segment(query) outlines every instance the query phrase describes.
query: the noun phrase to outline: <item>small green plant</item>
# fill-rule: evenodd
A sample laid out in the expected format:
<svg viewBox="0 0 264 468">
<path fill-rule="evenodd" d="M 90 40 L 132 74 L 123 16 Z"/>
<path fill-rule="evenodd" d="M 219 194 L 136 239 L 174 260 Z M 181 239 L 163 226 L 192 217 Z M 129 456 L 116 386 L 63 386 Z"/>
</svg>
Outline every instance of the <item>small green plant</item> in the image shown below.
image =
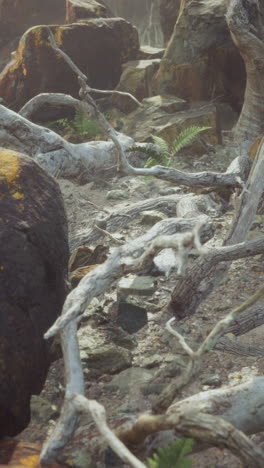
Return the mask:
<svg viewBox="0 0 264 468">
<path fill-rule="evenodd" d="M 206 127 L 192 126 L 182 131 L 174 140 L 170 146 L 164 138 L 157 136 L 151 134 L 152 142 L 160 148 L 160 152 L 150 149 L 143 149 L 136 146 L 128 150 L 131 151 L 139 151 L 143 152 L 149 156 L 149 157 L 144 166 L 145 168 L 149 168 L 157 164 L 167 166 L 171 166 L 172 162 L 172 158 L 183 148 L 190 144 L 200 133 L 211 128 L 212 127 Z"/>
<path fill-rule="evenodd" d="M 102 131 L 101 130 L 96 122 L 87 118 L 86 114 L 80 111 L 77 111 L 74 118 L 72 122 L 72 127 L 77 134 L 81 136 L 85 136 L 94 137 L 102 135 Z"/>
<path fill-rule="evenodd" d="M 57 127 L 62 130 L 69 129 L 73 131 L 76 135 L 84 137 L 93 138 L 104 135 L 103 134 L 97 123 L 87 118 L 86 114 L 80 111 L 76 111 L 75 115 L 73 119 L 63 118 L 65 119 L 59 119 L 48 123 L 47 127 Z"/>
<path fill-rule="evenodd" d="M 151 458 L 148 458 L 147 460 L 149 468 L 191 468 L 193 462 L 187 455 L 191 452 L 193 444 L 193 439 L 184 438 L 177 440 L 174 444 L 158 449 L 157 453 Z"/>
</svg>

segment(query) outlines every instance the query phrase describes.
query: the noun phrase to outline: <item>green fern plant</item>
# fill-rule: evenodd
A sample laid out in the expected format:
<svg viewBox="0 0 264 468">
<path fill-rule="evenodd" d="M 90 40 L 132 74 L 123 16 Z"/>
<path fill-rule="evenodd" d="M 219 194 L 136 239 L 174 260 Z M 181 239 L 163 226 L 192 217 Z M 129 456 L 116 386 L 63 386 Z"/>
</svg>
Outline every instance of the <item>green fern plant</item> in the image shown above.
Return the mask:
<svg viewBox="0 0 264 468">
<path fill-rule="evenodd" d="M 71 123 L 71 126 L 76 133 L 81 136 L 85 136 L 94 137 L 102 135 L 102 131 L 101 130 L 96 122 L 87 118 L 86 114 L 80 111 L 76 111 L 75 117 L 74 118 Z"/>
<path fill-rule="evenodd" d="M 206 127 L 192 126 L 183 130 L 174 140 L 170 146 L 164 138 L 158 136 L 152 135 L 151 136 L 153 143 L 159 147 L 160 151 L 158 152 L 150 150 L 146 150 L 141 148 L 137 148 L 135 149 L 150 155 L 144 167 L 149 168 L 157 164 L 166 166 L 170 166 L 173 158 L 181 149 L 187 146 L 202 132 L 211 128 L 212 127 Z"/>
<path fill-rule="evenodd" d="M 158 449 L 157 453 L 151 458 L 148 458 L 147 461 L 150 468 L 191 468 L 193 462 L 187 455 L 191 452 L 193 444 L 193 439 L 184 438 L 176 441 L 174 444 Z"/>
<path fill-rule="evenodd" d="M 80 111 L 76 111 L 75 115 L 73 119 L 64 118 L 49 122 L 46 126 L 49 127 L 58 127 L 63 130 L 67 129 L 71 129 L 75 133 L 80 136 L 91 138 L 104 135 L 100 128 L 96 122 L 87 118 L 86 114 Z"/>
</svg>

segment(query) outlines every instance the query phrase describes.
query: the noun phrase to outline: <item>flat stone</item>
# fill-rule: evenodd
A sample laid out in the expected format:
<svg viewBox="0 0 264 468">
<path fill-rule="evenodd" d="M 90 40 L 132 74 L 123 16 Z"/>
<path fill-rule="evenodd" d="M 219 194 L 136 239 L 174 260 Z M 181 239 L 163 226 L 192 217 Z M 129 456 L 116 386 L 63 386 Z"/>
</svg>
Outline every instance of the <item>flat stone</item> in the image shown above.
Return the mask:
<svg viewBox="0 0 264 468">
<path fill-rule="evenodd" d="M 70 466 L 73 468 L 90 468 L 94 467 L 94 461 L 89 453 L 85 450 L 81 451 L 79 450 L 72 453 L 69 460 L 70 462 Z"/>
<path fill-rule="evenodd" d="M 185 110 L 189 107 L 189 104 L 183 99 L 173 96 L 166 95 L 166 96 L 157 95 L 155 96 L 149 97 L 144 99 L 143 102 L 144 104 L 157 106 L 158 107 L 162 110 L 168 113 L 172 113 L 180 111 Z"/>
<path fill-rule="evenodd" d="M 106 198 L 109 199 L 116 200 L 120 200 L 129 198 L 129 194 L 126 191 L 117 189 L 116 190 L 112 190 L 107 193 Z"/>
<path fill-rule="evenodd" d="M 118 292 L 121 296 L 133 294 L 135 295 L 152 296 L 156 289 L 156 281 L 150 276 L 128 276 L 130 277 L 125 277 L 120 280 L 118 284 Z"/>
<path fill-rule="evenodd" d="M 215 374 L 208 374 L 204 376 L 203 376 L 202 380 L 202 384 L 205 385 L 207 385 L 211 387 L 217 387 L 221 386 L 222 382 L 221 378 L 219 375 Z"/>
<path fill-rule="evenodd" d="M 141 307 L 129 302 L 123 302 L 123 301 L 119 303 L 118 315 L 117 320 L 117 325 L 127 332 L 131 334 L 135 333 L 142 328 L 148 323 L 147 312 L 145 308 Z"/>
<path fill-rule="evenodd" d="M 133 368 L 127 369 L 121 372 L 112 379 L 111 383 L 108 384 L 108 388 L 118 388 L 120 392 L 121 396 L 127 395 L 130 391 L 134 392 L 136 388 L 137 390 L 143 385 L 148 383 L 153 377 L 153 372 L 139 367 L 135 367 Z"/>
<path fill-rule="evenodd" d="M 53 405 L 47 400 L 37 395 L 33 395 L 31 396 L 30 405 L 31 415 L 36 417 L 36 418 L 42 422 L 48 422 L 50 419 L 58 417 L 60 412 L 57 406 Z"/>
<path fill-rule="evenodd" d="M 162 188 L 159 190 L 159 194 L 163 196 L 171 195 L 182 192 L 182 189 L 179 187 L 164 187 L 166 188 Z"/>
<path fill-rule="evenodd" d="M 146 211 L 143 211 L 142 213 L 141 224 L 152 226 L 158 222 L 167 218 L 167 216 L 161 212 L 154 210 L 150 210 Z"/>
<path fill-rule="evenodd" d="M 159 366 L 164 360 L 164 358 L 158 354 L 157 354 L 147 357 L 143 360 L 143 364 L 144 368 L 151 369 L 151 368 Z"/>
<path fill-rule="evenodd" d="M 132 364 L 132 355 L 130 351 L 122 347 L 111 344 L 105 344 L 100 348 L 91 350 L 87 349 L 86 350 L 82 349 L 80 352 L 81 360 L 84 365 L 88 367 L 90 375 L 97 377 L 103 374 L 114 374 L 119 372 L 131 366 Z"/>
</svg>

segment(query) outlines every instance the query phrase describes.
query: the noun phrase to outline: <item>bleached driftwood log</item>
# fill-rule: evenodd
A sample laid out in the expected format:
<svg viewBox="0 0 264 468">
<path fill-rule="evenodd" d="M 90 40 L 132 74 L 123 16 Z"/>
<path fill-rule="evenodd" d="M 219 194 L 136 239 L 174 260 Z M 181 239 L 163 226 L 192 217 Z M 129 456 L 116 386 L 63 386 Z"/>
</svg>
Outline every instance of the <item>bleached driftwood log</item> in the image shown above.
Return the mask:
<svg viewBox="0 0 264 468">
<path fill-rule="evenodd" d="M 191 411 L 183 410 L 180 408 L 175 408 L 173 414 L 155 415 L 144 415 L 140 416 L 136 423 L 126 430 L 122 428 L 116 432 L 121 439 L 127 446 L 134 446 L 137 444 L 142 444 L 147 436 L 165 430 L 173 430 L 176 435 L 192 438 L 199 442 L 208 446 L 215 446 L 228 449 L 241 460 L 242 463 L 249 468 L 263 468 L 264 458 L 264 451 L 251 441 L 244 433 L 222 418 L 203 413 L 195 410 Z"/>
<path fill-rule="evenodd" d="M 173 404 L 167 409 L 167 414 L 173 414 L 174 410 L 180 409 L 182 411 L 199 411 L 217 416 L 219 416 L 229 422 L 241 431 L 247 434 L 254 434 L 263 431 L 264 417 L 264 376 L 256 376 L 251 378 L 243 384 L 232 386 L 227 386 L 222 388 L 200 392 L 188 398 Z"/>
<path fill-rule="evenodd" d="M 193 218 L 204 214 L 210 215 L 220 209 L 217 205 L 213 203 L 207 195 L 198 195 L 190 194 L 175 194 L 166 196 L 162 196 L 141 201 L 129 206 L 114 211 L 110 214 L 99 219 L 104 221 L 106 230 L 111 233 L 118 231 L 123 228 L 134 222 L 144 210 L 157 210 L 162 212 L 169 216 L 174 216 L 177 212 L 178 220 L 178 232 L 192 230 L 193 226 L 193 220 L 188 219 L 187 215 L 191 209 L 191 214 Z M 85 244 L 92 244 L 104 236 L 104 235 L 93 228 L 79 230 L 70 240 L 70 248 L 71 250 Z M 182 208 L 178 209 L 179 203 Z"/>
<path fill-rule="evenodd" d="M 227 272 L 231 262 L 223 263 L 219 263 L 214 256 L 209 254 L 206 258 L 197 260 L 186 277 L 178 281 L 172 295 L 169 307 L 178 318 L 182 318 L 194 314 L 201 303 L 219 283 Z M 233 223 L 229 233 L 224 241 L 224 244 L 232 245 L 244 241 L 254 219 L 264 188 L 264 137 L 259 148 L 245 188 L 240 196 L 237 200 L 237 206 Z M 190 289 L 192 292 L 191 296 L 189 293 Z"/>
<path fill-rule="evenodd" d="M 97 141 L 88 143 L 74 144 L 70 143 L 51 130 L 33 123 L 16 113 L 5 107 L 0 104 L 0 140 L 2 147 L 7 144 L 32 157 L 53 176 L 72 179 L 82 177 L 82 182 L 88 182 L 97 178 L 108 177 L 116 174 L 117 166 L 117 151 L 113 141 Z M 125 149 L 129 147 L 133 144 L 134 140 L 122 134 L 117 134 L 117 138 Z"/>
<path fill-rule="evenodd" d="M 126 135 L 115 132 L 115 141 L 98 141 L 76 144 L 70 143 L 51 130 L 31 122 L 25 118 L 0 104 L 0 140 L 2 147 L 7 144 L 32 157 L 53 176 L 72 179 L 81 178 L 82 183 L 91 181 L 97 178 L 113 176 L 117 173 L 118 153 L 116 143 L 124 152 L 134 145 L 134 140 Z M 214 187 L 226 186 L 233 187 L 240 187 L 248 164 L 248 159 L 239 156 L 234 169 L 228 170 L 224 173 L 219 173 L 207 171 L 192 174 L 161 166 L 155 166 L 151 168 L 132 168 L 127 171 L 122 170 L 123 175 L 146 176 L 152 176 L 180 185 Z M 136 144 L 143 147 L 154 146 L 149 144 Z M 90 109 L 85 108 L 89 115 Z M 81 103 L 83 109 L 86 103 Z"/>
<path fill-rule="evenodd" d="M 173 243 L 175 249 L 175 240 L 181 249 L 185 238 L 188 238 L 188 249 L 189 244 L 194 245 L 194 238 L 190 238 L 190 233 L 177 233 L 178 229 L 178 219 L 166 219 L 158 223 L 150 229 L 147 233 L 125 245 L 117 247 L 105 263 L 99 266 L 83 278 L 78 285 L 68 296 L 65 302 L 61 316 L 45 335 L 46 340 L 60 331 L 66 371 L 66 388 L 65 399 L 60 418 L 52 435 L 43 448 L 41 456 L 41 463 L 48 464 L 52 462 L 63 445 L 65 445 L 71 436 L 78 422 L 77 415 L 73 408 L 71 401 L 74 394 L 83 394 L 83 379 L 77 342 L 76 333 L 77 322 L 89 304 L 92 298 L 103 293 L 119 278 L 128 272 L 137 265 L 138 260 L 143 254 L 145 249 L 145 245 L 149 245 L 153 240 L 166 235 L 170 235 Z M 212 223 L 209 217 L 204 215 L 188 222 L 193 222 L 193 229 L 197 222 L 201 224 L 201 236 L 208 235 L 212 230 Z M 151 262 L 151 255 L 147 258 Z M 154 250 L 152 259 L 156 253 Z"/>
</svg>

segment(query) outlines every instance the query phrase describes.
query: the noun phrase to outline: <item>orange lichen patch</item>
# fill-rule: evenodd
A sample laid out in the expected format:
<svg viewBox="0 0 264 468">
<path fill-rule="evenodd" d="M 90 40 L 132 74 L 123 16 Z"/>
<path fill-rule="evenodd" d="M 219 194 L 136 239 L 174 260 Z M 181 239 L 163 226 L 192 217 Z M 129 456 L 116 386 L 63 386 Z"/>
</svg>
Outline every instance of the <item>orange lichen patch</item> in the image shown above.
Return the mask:
<svg viewBox="0 0 264 468">
<path fill-rule="evenodd" d="M 96 265 L 92 265 L 81 267 L 75 270 L 70 276 L 70 280 L 73 287 L 76 287 L 78 283 L 79 283 L 81 279 L 93 270 L 99 266 L 98 264 L 94 264 Z"/>
<path fill-rule="evenodd" d="M 25 196 L 22 190 L 20 183 L 20 174 L 21 170 L 20 159 L 17 153 L 10 150 L 6 150 L 2 149 L 0 152 L 0 181 L 7 186 L 7 190 L 9 195 L 11 195 L 14 199 L 19 200 L 24 200 Z M 3 199 L 6 194 L 0 194 L 0 199 Z"/>
<path fill-rule="evenodd" d="M 30 468 L 40 468 L 39 457 L 41 449 L 41 445 L 25 442 L 20 442 L 13 440 L 7 441 L 0 441 L 0 468 L 5 467 L 12 466 L 12 468 L 18 467 L 23 468 L 29 467 Z M 55 462 L 48 466 L 51 468 L 64 468 L 67 466 L 64 464 L 60 464 Z"/>
</svg>

